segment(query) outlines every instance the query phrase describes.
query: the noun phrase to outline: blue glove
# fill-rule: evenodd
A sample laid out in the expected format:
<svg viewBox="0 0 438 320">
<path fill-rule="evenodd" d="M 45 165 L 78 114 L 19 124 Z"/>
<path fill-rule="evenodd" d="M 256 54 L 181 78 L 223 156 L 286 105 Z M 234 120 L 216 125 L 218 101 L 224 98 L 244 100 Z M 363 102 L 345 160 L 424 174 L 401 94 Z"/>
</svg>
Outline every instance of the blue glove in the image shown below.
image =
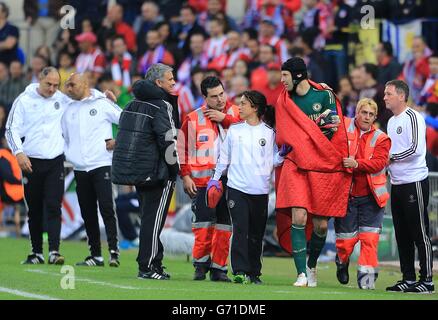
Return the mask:
<svg viewBox="0 0 438 320">
<path fill-rule="evenodd" d="M 211 179 L 210 179 L 207 185 L 207 192 L 211 187 L 215 186 L 219 191 L 221 191 L 221 187 L 219 183 L 219 181 Z"/>
<path fill-rule="evenodd" d="M 293 147 L 286 144 L 283 144 L 280 149 L 279 154 L 281 157 L 285 157 L 286 155 L 292 151 Z"/>
</svg>

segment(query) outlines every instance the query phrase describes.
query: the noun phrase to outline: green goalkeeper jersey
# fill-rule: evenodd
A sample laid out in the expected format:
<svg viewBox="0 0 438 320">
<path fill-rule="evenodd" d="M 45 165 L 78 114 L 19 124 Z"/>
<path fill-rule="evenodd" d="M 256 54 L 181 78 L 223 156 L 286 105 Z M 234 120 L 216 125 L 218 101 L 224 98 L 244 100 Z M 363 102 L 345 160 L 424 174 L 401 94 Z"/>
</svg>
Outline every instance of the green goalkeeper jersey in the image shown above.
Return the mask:
<svg viewBox="0 0 438 320">
<path fill-rule="evenodd" d="M 322 113 L 328 109 L 329 109 L 335 112 L 332 115 L 337 115 L 336 102 L 334 94 L 329 90 L 318 90 L 311 86 L 309 90 L 305 95 L 301 96 L 295 93 L 291 95 L 291 97 L 295 104 L 314 122 Z M 330 140 L 334 132 L 333 130 L 321 130 Z"/>
</svg>

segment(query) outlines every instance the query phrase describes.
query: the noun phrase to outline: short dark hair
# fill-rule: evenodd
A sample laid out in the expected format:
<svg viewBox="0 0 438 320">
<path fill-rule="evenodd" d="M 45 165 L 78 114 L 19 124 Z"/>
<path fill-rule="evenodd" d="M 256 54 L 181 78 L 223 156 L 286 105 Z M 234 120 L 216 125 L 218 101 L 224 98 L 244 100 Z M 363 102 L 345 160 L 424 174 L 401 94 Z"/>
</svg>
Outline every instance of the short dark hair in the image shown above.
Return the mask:
<svg viewBox="0 0 438 320">
<path fill-rule="evenodd" d="M 126 44 L 126 41 L 123 35 L 117 34 L 111 37 L 111 43 L 112 43 L 116 40 L 121 39 L 123 42 L 124 43 Z"/>
<path fill-rule="evenodd" d="M 181 11 L 186 9 L 191 11 L 193 15 L 195 15 L 196 17 L 197 13 L 197 10 L 195 9 L 196 8 L 190 5 L 186 4 L 181 7 Z"/>
<path fill-rule="evenodd" d="M 1 1 L 0 4 L 1 7 L 3 12 L 5 12 L 7 18 L 8 16 L 9 18 L 9 8 L 6 4 L 5 2 Z"/>
<path fill-rule="evenodd" d="M 362 65 L 366 73 L 371 75 L 374 80 L 376 80 L 378 76 L 378 68 L 375 64 L 369 63 L 365 63 Z"/>
<path fill-rule="evenodd" d="M 224 87 L 221 81 L 218 77 L 212 76 L 208 76 L 210 77 L 206 77 L 201 83 L 201 91 L 203 95 L 203 96 L 207 97 L 208 93 L 208 89 L 216 88 L 218 86 L 222 86 L 223 89 Z"/>
<path fill-rule="evenodd" d="M 390 86 L 394 86 L 398 94 L 404 94 L 405 96 L 405 102 L 407 102 L 409 97 L 409 87 L 404 81 L 400 80 L 390 80 L 392 81 L 388 81 L 385 85 L 385 87 Z"/>
<path fill-rule="evenodd" d="M 385 41 L 381 43 L 382 45 L 382 50 L 389 56 L 393 56 L 393 48 L 391 42 Z"/>
<path fill-rule="evenodd" d="M 261 49 L 262 45 L 264 47 L 269 47 L 271 50 L 273 55 L 276 55 L 277 53 L 277 51 L 275 47 L 269 44 L 265 44 L 267 43 L 263 44 L 260 44 L 259 48 L 260 47 Z"/>
<path fill-rule="evenodd" d="M 257 40 L 258 38 L 258 31 L 256 29 L 252 28 L 245 28 L 242 33 L 247 33 L 249 37 L 249 39 L 253 39 Z"/>
</svg>

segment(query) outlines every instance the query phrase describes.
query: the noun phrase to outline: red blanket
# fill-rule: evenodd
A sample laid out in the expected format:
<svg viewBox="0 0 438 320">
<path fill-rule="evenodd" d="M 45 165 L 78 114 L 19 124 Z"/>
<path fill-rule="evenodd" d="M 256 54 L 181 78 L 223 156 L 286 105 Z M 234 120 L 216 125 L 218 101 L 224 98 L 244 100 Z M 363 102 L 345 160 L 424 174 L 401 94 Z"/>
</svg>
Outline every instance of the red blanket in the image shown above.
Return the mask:
<svg viewBox="0 0 438 320">
<path fill-rule="evenodd" d="M 281 174 L 277 172 L 276 188 L 277 232 L 280 243 L 284 249 L 290 250 L 291 207 L 299 207 L 306 208 L 308 212 L 317 215 L 335 217 L 342 217 L 346 215 L 349 191 L 352 183 L 352 174 L 342 167 L 342 159 L 348 156 L 348 143 L 346 131 L 344 125 L 340 102 L 336 98 L 337 110 L 341 123 L 337 131 L 329 141 L 314 122 L 308 118 L 290 98 L 287 91 L 283 90 L 277 101 L 276 110 L 276 121 L 277 141 L 278 145 L 287 144 L 294 148 L 286 157 L 281 170 Z M 324 89 L 317 84 L 310 82 L 316 89 Z"/>
</svg>

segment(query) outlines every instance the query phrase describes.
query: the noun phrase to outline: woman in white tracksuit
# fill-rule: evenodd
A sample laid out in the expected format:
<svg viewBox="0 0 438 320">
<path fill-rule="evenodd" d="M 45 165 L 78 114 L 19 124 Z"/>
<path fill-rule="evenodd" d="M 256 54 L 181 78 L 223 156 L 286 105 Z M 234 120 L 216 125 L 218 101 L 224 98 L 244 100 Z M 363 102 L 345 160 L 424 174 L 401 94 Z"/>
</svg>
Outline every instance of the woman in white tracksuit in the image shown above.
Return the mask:
<svg viewBox="0 0 438 320">
<path fill-rule="evenodd" d="M 274 167 L 282 164 L 283 160 L 275 142 L 275 132 L 273 128 L 274 112 L 272 106 L 267 105 L 265 96 L 257 91 L 244 91 L 239 106 L 240 116 L 244 121 L 232 125 L 229 129 L 220 151 L 220 155 L 214 175 L 208 184 L 207 190 L 213 186 L 218 187 L 218 182 L 224 170 L 228 169 L 228 191 L 226 195 L 228 206 L 232 221 L 232 231 L 230 261 L 234 283 L 253 283 L 260 284 L 262 247 L 262 242 L 265 230 L 268 212 L 268 197 L 272 173 Z M 283 156 L 289 150 L 282 148 L 281 152 Z"/>
</svg>

